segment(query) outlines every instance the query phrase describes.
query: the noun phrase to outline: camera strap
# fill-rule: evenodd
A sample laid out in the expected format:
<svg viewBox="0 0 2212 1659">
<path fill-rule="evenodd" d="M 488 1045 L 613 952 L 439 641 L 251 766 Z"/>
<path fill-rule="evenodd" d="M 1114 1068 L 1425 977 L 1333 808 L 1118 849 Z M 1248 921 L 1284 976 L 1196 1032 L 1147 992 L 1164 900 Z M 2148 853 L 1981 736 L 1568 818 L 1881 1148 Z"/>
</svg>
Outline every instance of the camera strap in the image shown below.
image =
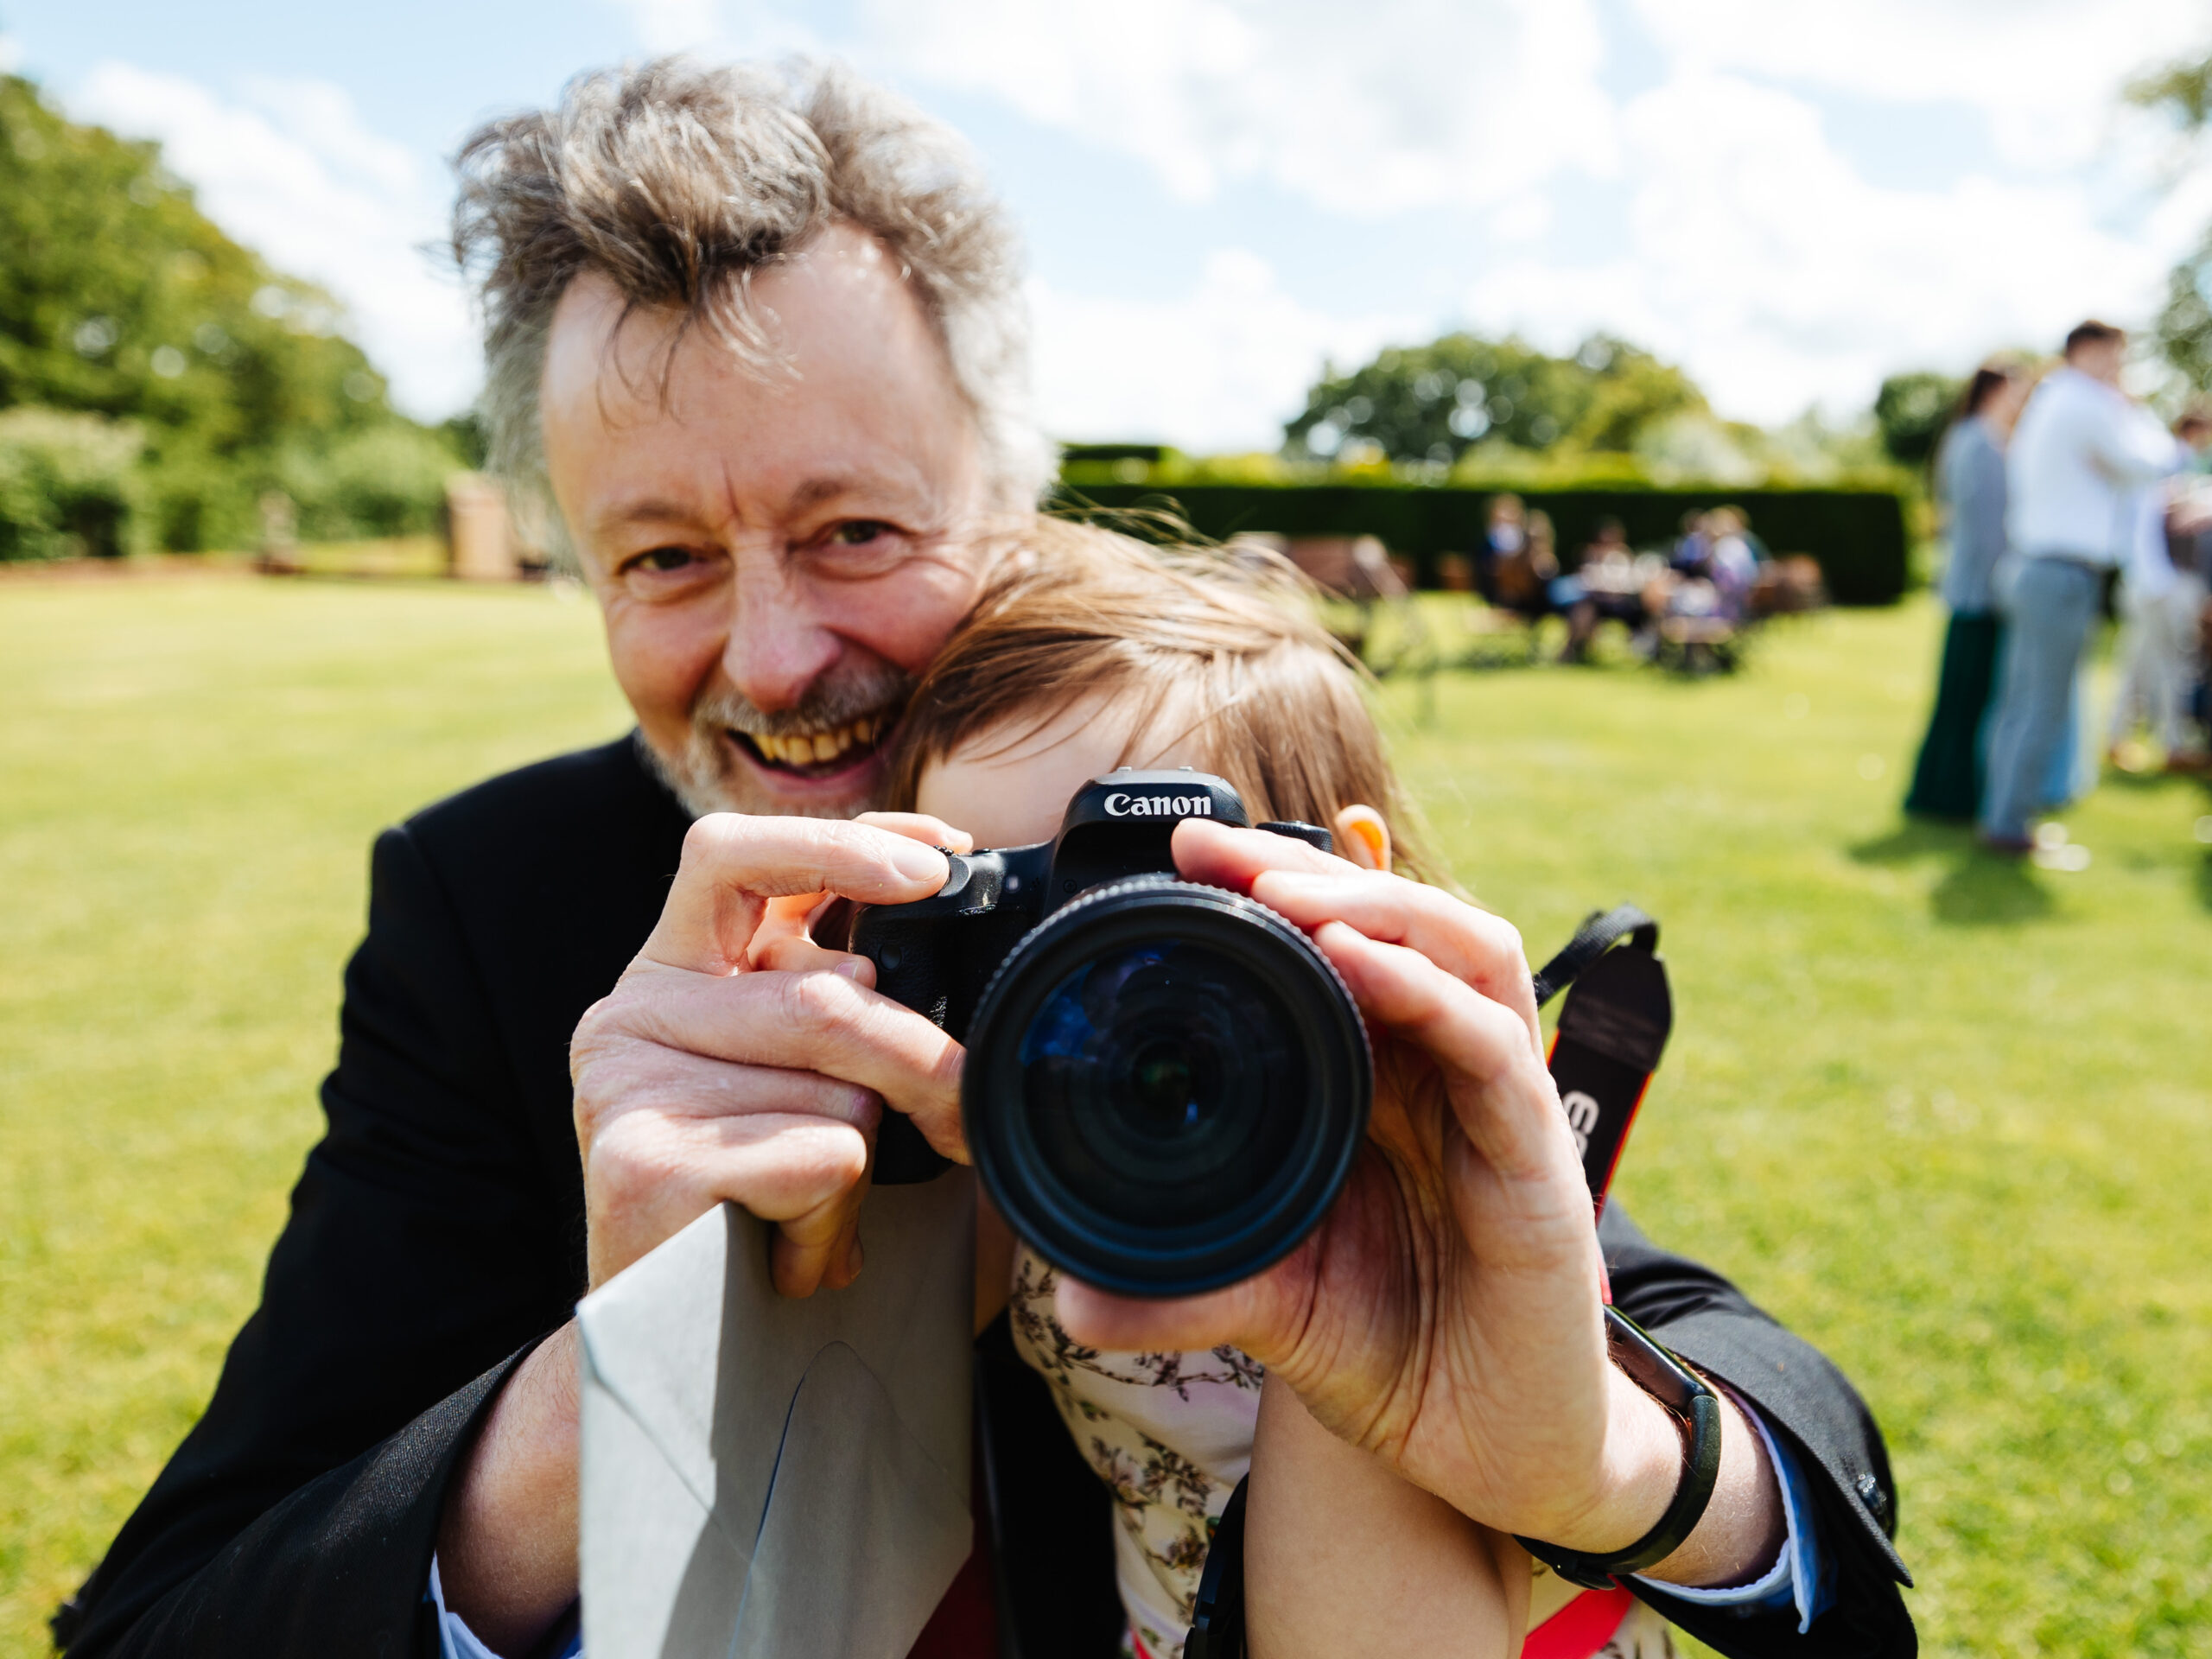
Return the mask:
<svg viewBox="0 0 2212 1659">
<path fill-rule="evenodd" d="M 1632 905 L 1591 914 L 1569 943 L 1534 976 L 1538 1007 L 1572 986 L 1560 1013 L 1548 1064 L 1581 1156 L 1594 1207 L 1600 1213 L 1627 1137 L 1672 1027 L 1671 998 L 1662 960 L 1657 956 L 1658 923 Z"/>
</svg>

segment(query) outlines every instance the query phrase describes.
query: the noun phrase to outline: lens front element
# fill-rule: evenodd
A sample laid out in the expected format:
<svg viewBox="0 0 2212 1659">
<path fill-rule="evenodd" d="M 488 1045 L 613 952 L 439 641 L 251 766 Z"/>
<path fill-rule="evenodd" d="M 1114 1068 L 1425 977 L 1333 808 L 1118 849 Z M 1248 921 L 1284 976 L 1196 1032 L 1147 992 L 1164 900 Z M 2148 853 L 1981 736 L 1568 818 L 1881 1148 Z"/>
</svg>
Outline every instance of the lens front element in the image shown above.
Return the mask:
<svg viewBox="0 0 2212 1659">
<path fill-rule="evenodd" d="M 1299 1116 L 1296 1109 L 1270 1109 L 1270 1103 L 1299 1102 L 1309 1090 L 1312 1066 L 1281 1000 L 1236 958 L 1193 941 L 1156 937 L 1115 950 L 1061 978 L 1026 1026 L 1020 1052 L 1022 1109 L 1033 1148 L 1071 1192 L 1126 1224 L 1147 1227 L 1186 1225 L 1234 1212 L 1284 1173 Z"/>
<path fill-rule="evenodd" d="M 1099 890 L 1052 916 L 1011 953 L 976 1011 L 963 1085 L 969 1142 L 988 1190 L 1019 1233 L 1079 1279 L 1139 1294 L 1185 1294 L 1249 1275 L 1294 1246 L 1333 1200 L 1364 1131 L 1370 1084 L 1364 1032 L 1339 980 L 1300 931 L 1250 899 L 1163 877 L 1145 877 Z"/>
</svg>

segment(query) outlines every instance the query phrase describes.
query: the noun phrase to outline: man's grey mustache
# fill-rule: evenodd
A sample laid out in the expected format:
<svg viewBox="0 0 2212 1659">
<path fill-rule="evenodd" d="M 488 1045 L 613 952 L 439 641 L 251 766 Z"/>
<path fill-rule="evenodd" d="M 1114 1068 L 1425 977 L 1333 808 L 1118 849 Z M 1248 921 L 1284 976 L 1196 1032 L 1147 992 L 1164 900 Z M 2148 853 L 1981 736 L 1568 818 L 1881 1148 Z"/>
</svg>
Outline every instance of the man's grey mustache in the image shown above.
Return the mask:
<svg viewBox="0 0 2212 1659">
<path fill-rule="evenodd" d="M 730 730 L 753 737 L 779 737 L 832 730 L 862 716 L 902 708 L 917 685 L 916 676 L 885 663 L 829 682 L 817 682 L 792 708 L 773 711 L 764 710 L 744 695 L 727 688 L 705 693 L 693 706 L 691 716 L 694 731 L 706 737 Z"/>
<path fill-rule="evenodd" d="M 748 776 L 743 763 L 729 753 L 725 735 L 734 731 L 751 738 L 776 739 L 834 730 L 863 716 L 894 715 L 909 701 L 918 682 L 915 676 L 879 661 L 818 679 L 791 708 L 767 712 L 733 688 L 723 687 L 702 695 L 691 706 L 689 732 L 677 753 L 666 753 L 641 735 L 641 750 L 653 772 L 695 817 L 718 811 L 799 811 L 840 817 L 879 802 L 871 797 L 836 804 L 787 803 L 766 791 Z"/>
</svg>

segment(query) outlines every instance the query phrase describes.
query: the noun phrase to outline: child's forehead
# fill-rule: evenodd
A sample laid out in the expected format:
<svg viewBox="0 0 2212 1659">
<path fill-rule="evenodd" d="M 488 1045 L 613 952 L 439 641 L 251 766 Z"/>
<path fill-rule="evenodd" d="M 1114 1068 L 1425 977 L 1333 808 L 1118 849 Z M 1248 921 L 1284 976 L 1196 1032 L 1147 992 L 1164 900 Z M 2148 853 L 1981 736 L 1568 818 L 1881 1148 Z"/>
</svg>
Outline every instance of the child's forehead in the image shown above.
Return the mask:
<svg viewBox="0 0 2212 1659">
<path fill-rule="evenodd" d="M 921 768 L 914 806 L 975 836 L 978 846 L 1020 845 L 1050 839 L 1057 831 L 1068 801 L 1084 784 L 1123 763 L 1142 767 L 1205 766 L 1208 760 L 1172 703 L 1140 734 L 1135 729 L 1140 711 L 1128 697 L 1081 699 L 1039 724 L 1020 718 L 970 735 Z"/>
</svg>

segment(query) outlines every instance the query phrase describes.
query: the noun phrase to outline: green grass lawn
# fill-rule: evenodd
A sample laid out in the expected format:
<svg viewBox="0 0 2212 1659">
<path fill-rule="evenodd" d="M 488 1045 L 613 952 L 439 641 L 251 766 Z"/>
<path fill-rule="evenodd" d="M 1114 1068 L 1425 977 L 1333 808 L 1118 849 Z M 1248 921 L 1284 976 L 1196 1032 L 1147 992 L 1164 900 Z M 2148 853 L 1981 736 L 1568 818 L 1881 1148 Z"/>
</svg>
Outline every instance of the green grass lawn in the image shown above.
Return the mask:
<svg viewBox="0 0 2212 1659">
<path fill-rule="evenodd" d="M 1724 1266 L 1858 1377 L 1891 1436 L 1923 1641 L 1938 1653 L 2212 1653 L 2212 1331 L 2202 1194 L 2212 1186 L 2212 864 L 2191 830 L 2212 801 L 2190 784 L 2113 780 L 2067 821 L 2094 858 L 2078 874 L 2024 869 L 1979 858 L 1959 833 L 1904 826 L 1896 808 L 1932 671 L 1936 613 L 1922 606 L 1810 618 L 1772 632 L 1739 677 L 1688 684 L 1633 671 L 1502 671 L 1440 679 L 1427 724 L 1412 689 L 1390 689 L 1401 759 L 1459 877 L 1546 951 L 1591 907 L 1630 897 L 1664 919 L 1679 1026 L 1618 1186 L 1648 1230 Z M 361 923 L 367 842 L 378 826 L 492 771 L 622 729 L 590 607 L 547 592 L 228 579 L 0 582 L 0 1653 L 43 1652 L 45 1613 L 85 1573 L 207 1397 L 318 1123 L 313 1088 L 333 1055 L 340 968 Z"/>
</svg>

